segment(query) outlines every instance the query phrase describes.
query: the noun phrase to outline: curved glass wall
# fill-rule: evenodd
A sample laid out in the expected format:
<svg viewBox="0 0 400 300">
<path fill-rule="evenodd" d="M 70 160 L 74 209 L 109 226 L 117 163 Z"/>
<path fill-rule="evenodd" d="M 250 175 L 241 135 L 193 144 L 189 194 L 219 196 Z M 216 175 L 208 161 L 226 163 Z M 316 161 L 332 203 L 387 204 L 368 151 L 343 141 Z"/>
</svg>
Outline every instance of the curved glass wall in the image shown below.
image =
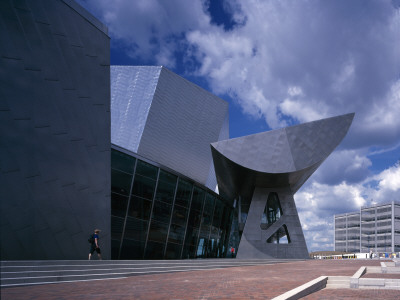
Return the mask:
<svg viewBox="0 0 400 300">
<path fill-rule="evenodd" d="M 141 159 L 135 155 L 112 149 L 112 159 L 111 163 L 112 171 L 111 217 L 112 235 L 112 259 L 170 259 L 193 258 L 218 258 L 225 257 L 226 253 L 233 213 L 233 209 L 217 194 L 172 171 L 165 170 L 156 165 Z"/>
</svg>

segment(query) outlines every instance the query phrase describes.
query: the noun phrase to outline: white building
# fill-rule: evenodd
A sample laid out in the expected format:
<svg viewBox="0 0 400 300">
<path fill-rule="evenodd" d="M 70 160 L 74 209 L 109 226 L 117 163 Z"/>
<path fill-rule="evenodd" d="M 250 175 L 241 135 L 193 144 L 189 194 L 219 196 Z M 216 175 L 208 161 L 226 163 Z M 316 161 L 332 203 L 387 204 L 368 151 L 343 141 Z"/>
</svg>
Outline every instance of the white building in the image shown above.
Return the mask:
<svg viewBox="0 0 400 300">
<path fill-rule="evenodd" d="M 361 207 L 359 212 L 355 212 L 337 215 L 334 215 L 334 251 L 359 252 L 400 252 L 400 203 L 393 201 L 394 202 L 367 207 Z"/>
</svg>

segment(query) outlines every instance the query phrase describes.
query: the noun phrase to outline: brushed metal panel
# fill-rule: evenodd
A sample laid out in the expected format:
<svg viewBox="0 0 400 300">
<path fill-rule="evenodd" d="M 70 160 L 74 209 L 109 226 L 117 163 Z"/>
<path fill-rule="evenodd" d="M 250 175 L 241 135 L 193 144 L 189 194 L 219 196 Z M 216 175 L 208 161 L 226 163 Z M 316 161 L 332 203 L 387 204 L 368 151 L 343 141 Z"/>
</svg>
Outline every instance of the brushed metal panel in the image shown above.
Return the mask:
<svg viewBox="0 0 400 300">
<path fill-rule="evenodd" d="M 293 197 L 296 192 L 344 138 L 352 122 L 354 113 L 340 116 L 316 121 L 281 129 L 214 143 L 211 146 L 220 194 L 232 201 L 239 196 L 252 199 L 238 250 L 237 258 L 308 258 L 307 248 Z M 260 229 L 261 217 L 267 201 L 267 197 L 269 192 L 278 192 L 283 213 L 282 217 L 265 230 Z M 266 243 L 267 239 L 282 225 L 286 225 L 291 242 L 284 245 Z"/>
<path fill-rule="evenodd" d="M 219 191 L 231 198 L 240 193 L 252 194 L 246 191 L 257 185 L 264 187 L 279 187 L 290 186 L 294 194 L 337 146 L 345 136 L 353 120 L 354 114 L 347 114 L 340 116 L 319 120 L 294 126 L 243 137 L 212 143 L 213 158 L 216 169 Z M 245 175 L 247 181 L 246 185 L 241 178 Z"/>
<path fill-rule="evenodd" d="M 131 151 L 137 152 L 142 136 L 157 85 L 161 70 L 161 67 L 144 67 L 122 66 L 111 66 L 111 137 L 112 143 Z"/>
<path fill-rule="evenodd" d="M 157 87 L 137 153 L 146 157 L 187 176 L 204 185 L 207 184 L 212 164 L 213 163 L 209 144 L 218 140 L 228 112 L 228 104 L 221 99 L 179 76 L 165 68 L 162 68 Z M 214 190 L 215 186 L 208 187 Z M 226 136 L 226 125 L 224 133 Z"/>
</svg>

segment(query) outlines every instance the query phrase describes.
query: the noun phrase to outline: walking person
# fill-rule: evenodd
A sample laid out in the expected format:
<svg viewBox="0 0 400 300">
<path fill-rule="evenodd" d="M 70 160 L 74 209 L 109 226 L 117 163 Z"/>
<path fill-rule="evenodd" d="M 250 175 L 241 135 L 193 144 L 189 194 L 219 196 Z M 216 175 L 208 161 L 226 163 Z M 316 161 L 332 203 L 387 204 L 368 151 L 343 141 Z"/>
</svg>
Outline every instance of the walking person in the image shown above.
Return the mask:
<svg viewBox="0 0 400 300">
<path fill-rule="evenodd" d="M 99 260 L 102 260 L 100 247 L 99 246 L 99 234 L 101 230 L 95 228 L 94 233 L 91 238 L 91 245 L 89 255 L 89 260 L 91 260 L 92 253 L 93 254 L 96 250 L 97 255 Z"/>
</svg>

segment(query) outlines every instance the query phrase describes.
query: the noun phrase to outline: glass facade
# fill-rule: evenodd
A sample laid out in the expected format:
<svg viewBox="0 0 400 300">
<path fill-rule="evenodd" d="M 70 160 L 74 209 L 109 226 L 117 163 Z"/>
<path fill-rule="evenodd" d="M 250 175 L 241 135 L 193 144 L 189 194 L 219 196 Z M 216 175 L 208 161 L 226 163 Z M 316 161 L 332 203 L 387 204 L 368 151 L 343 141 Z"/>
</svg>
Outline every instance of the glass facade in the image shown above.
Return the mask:
<svg viewBox="0 0 400 300">
<path fill-rule="evenodd" d="M 221 258 L 226 256 L 233 214 L 233 207 L 229 206 L 219 195 L 172 171 L 166 170 L 135 155 L 126 153 L 113 148 L 111 153 L 112 183 L 111 203 L 112 259 L 172 259 L 195 258 Z"/>
</svg>

